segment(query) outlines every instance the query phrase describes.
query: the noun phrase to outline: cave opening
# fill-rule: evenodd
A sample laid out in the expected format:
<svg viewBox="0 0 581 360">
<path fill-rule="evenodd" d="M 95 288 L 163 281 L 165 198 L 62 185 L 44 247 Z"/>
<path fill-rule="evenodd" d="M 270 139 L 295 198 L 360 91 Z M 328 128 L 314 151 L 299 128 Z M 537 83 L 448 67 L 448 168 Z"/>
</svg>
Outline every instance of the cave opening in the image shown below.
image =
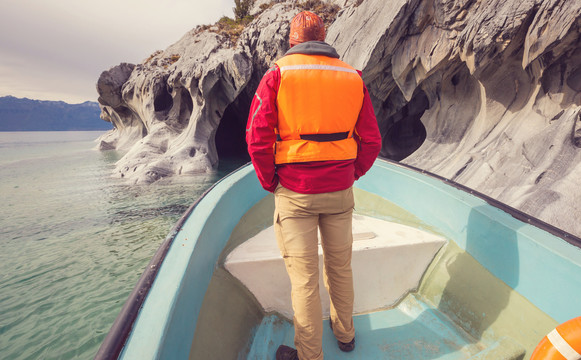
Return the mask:
<svg viewBox="0 0 581 360">
<path fill-rule="evenodd" d="M 192 97 L 189 91 L 185 88 L 181 88 L 180 107 L 178 117 L 178 123 L 183 129 L 188 125 L 191 115 L 193 111 L 193 102 Z"/>
<path fill-rule="evenodd" d="M 164 87 L 159 93 L 155 94 L 154 103 L 154 110 L 157 112 L 164 111 L 168 111 L 172 108 L 173 104 L 173 99 L 170 93 L 167 88 L 168 87 Z"/>
<path fill-rule="evenodd" d="M 227 107 L 222 115 L 215 137 L 215 143 L 220 161 L 224 160 L 240 162 L 246 162 L 251 160 L 248 154 L 246 142 L 245 138 L 246 134 L 246 124 L 250 106 L 250 100 L 241 95 Z M 221 114 L 217 113 L 218 117 Z"/>
<path fill-rule="evenodd" d="M 424 113 L 429 107 L 429 101 L 427 96 L 424 91 L 418 90 L 414 95 L 411 100 L 393 114 L 388 117 L 387 124 L 390 124 L 382 139 L 382 145 L 381 156 L 392 160 L 399 161 L 404 159 L 416 151 L 425 141 L 427 134 L 426 129 L 420 119 Z"/>
</svg>

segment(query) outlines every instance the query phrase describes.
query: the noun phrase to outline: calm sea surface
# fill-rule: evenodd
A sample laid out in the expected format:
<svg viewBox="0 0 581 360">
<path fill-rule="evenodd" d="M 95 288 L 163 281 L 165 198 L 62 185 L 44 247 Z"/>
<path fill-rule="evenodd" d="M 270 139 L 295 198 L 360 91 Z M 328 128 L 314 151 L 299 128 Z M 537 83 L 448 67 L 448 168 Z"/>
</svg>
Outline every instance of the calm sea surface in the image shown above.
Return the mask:
<svg viewBox="0 0 581 360">
<path fill-rule="evenodd" d="M 95 140 L 102 132 L 0 132 L 0 359 L 92 359 L 126 299 L 148 262 L 181 214 L 214 182 L 240 165 L 241 161 L 222 161 L 219 171 L 214 174 L 163 181 L 147 186 L 129 186 L 111 177 L 114 164 L 123 155 L 115 151 L 101 152 L 94 150 Z"/>
</svg>

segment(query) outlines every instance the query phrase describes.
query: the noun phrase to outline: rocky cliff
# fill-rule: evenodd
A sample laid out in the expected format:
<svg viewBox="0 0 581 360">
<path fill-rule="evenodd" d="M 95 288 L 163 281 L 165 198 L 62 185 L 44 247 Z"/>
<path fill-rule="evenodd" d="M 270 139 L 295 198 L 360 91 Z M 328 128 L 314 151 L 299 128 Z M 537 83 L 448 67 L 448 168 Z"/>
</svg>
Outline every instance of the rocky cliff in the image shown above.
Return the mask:
<svg viewBox="0 0 581 360">
<path fill-rule="evenodd" d="M 117 164 L 116 174 L 133 182 L 151 182 L 166 176 L 213 171 L 220 156 L 245 152 L 244 131 L 249 104 L 260 78 L 270 65 L 287 50 L 288 22 L 303 6 L 317 7 L 332 19 L 326 41 L 334 46 L 347 62 L 362 70 L 373 101 L 383 138 L 382 155 L 436 173 L 477 190 L 577 235 L 581 235 L 581 225 L 576 220 L 581 214 L 581 193 L 579 189 L 581 169 L 581 1 L 573 0 L 337 0 L 324 7 L 316 0 L 301 3 L 257 1 L 253 10 L 254 20 L 243 28 L 221 24 L 193 29 L 176 43 L 136 65 L 122 64 L 104 72 L 97 83 L 103 119 L 112 122 L 116 128 L 101 139 L 102 149 L 116 148 L 129 151 Z"/>
</svg>

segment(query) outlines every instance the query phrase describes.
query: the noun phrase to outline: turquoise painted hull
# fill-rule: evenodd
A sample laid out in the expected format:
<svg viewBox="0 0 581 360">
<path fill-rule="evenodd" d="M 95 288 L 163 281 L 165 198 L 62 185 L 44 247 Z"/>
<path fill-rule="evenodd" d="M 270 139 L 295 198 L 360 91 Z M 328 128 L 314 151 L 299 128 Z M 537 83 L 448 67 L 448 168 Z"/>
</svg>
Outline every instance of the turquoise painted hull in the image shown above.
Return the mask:
<svg viewBox="0 0 581 360">
<path fill-rule="evenodd" d="M 390 162 L 378 160 L 367 175 L 355 183 L 357 188 L 384 198 L 413 214 L 429 227 L 445 237 L 454 240 L 458 247 L 477 261 L 488 272 L 508 286 L 509 291 L 517 293 L 558 323 L 581 315 L 581 240 L 476 193 L 440 178 Z M 244 215 L 267 195 L 258 182 L 251 166 L 246 166 L 228 176 L 218 183 L 188 210 L 157 253 L 121 313 L 96 358 L 151 359 L 184 359 L 190 356 L 199 315 L 218 260 L 234 229 Z M 251 359 L 273 354 L 278 343 L 289 342 L 289 332 L 293 328 L 287 323 L 278 323 L 266 314 L 260 326 L 251 331 L 255 338 L 247 349 L 240 349 Z"/>
</svg>

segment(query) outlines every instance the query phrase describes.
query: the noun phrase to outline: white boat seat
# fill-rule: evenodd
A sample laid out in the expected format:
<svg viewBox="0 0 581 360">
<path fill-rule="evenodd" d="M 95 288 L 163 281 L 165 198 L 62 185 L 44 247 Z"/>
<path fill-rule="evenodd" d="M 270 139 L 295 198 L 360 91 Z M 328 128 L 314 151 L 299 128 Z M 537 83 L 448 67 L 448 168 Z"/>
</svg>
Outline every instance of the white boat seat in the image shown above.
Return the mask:
<svg viewBox="0 0 581 360">
<path fill-rule="evenodd" d="M 354 313 L 362 313 L 391 307 L 411 291 L 416 289 L 425 271 L 438 251 L 446 241 L 443 237 L 416 228 L 361 215 L 353 215 L 353 232 L 354 238 L 352 264 L 355 294 Z M 289 279 L 275 239 L 272 225 L 245 242 L 232 251 L 227 257 L 225 264 L 226 269 L 246 286 L 254 295 L 266 312 L 278 312 L 291 320 L 293 314 L 290 297 L 291 288 Z M 320 291 L 324 317 L 329 315 L 329 301 L 328 294 L 323 284 L 322 261 L 322 249 L 319 244 Z"/>
</svg>

